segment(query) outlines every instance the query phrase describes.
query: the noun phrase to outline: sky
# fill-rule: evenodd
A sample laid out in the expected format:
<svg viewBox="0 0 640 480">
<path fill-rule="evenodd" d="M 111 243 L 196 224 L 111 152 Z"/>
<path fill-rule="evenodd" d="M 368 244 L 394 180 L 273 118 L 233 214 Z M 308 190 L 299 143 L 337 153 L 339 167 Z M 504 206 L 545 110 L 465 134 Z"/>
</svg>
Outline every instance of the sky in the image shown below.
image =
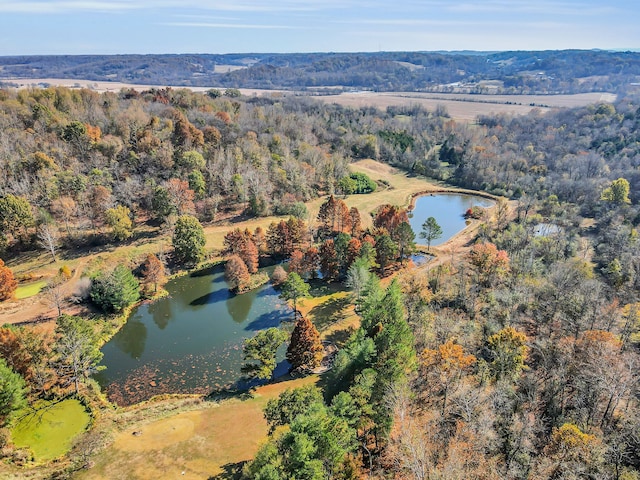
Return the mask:
<svg viewBox="0 0 640 480">
<path fill-rule="evenodd" d="M 0 0 L 0 55 L 170 53 L 242 53 L 317 52 L 473 50 L 484 51 L 567 49 L 640 49 L 640 2 L 636 0 L 568 0 L 562 1 L 528 0 L 259 0 Z"/>
</svg>

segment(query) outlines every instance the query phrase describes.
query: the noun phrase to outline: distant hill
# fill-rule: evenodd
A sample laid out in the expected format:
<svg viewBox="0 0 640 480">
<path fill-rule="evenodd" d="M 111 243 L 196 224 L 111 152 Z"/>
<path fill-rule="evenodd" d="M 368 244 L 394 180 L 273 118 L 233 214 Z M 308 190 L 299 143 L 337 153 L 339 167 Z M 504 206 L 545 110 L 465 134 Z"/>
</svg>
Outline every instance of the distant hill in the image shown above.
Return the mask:
<svg viewBox="0 0 640 480">
<path fill-rule="evenodd" d="M 476 52 L 418 52 L 247 54 L 119 55 L 35 56 L 0 57 L 0 81 L 16 78 L 61 78 L 157 85 L 230 87 L 234 88 L 313 89 L 321 92 L 323 88 L 339 86 L 345 89 L 367 89 L 379 91 L 415 91 L 483 93 L 575 93 L 601 91 L 623 93 L 631 84 L 640 82 L 640 53 L 593 50 L 562 50 L 558 51 Z"/>
</svg>

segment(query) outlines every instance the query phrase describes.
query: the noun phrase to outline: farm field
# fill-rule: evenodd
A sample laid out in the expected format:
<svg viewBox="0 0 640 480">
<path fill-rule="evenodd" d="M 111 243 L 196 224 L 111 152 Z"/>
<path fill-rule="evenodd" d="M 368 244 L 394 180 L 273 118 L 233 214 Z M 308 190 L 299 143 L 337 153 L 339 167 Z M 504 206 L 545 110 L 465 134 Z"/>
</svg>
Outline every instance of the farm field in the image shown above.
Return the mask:
<svg viewBox="0 0 640 480">
<path fill-rule="evenodd" d="M 320 101 L 351 107 L 358 107 L 372 106 L 383 109 L 392 106 L 402 106 L 419 105 L 432 110 L 443 106 L 454 120 L 462 122 L 473 122 L 478 115 L 487 115 L 495 113 L 505 113 L 517 115 L 525 115 L 535 108 L 544 113 L 554 108 L 577 107 L 599 102 L 613 102 L 617 98 L 615 94 L 598 92 L 568 95 L 493 95 L 447 94 L 412 92 L 353 92 L 334 95 L 313 97 Z M 87 88 L 99 92 L 111 91 L 116 92 L 122 89 L 143 90 L 166 87 L 162 85 L 144 85 L 76 79 L 37 78 L 39 79 L 7 79 L 8 82 L 17 84 L 21 89 L 46 84 L 77 88 Z M 267 96 L 291 93 L 283 90 L 247 89 L 240 88 L 241 94 L 248 96 Z M 197 92 L 204 92 L 216 87 L 186 87 Z"/>
<path fill-rule="evenodd" d="M 592 93 L 568 95 L 487 95 L 447 94 L 411 93 L 406 92 L 361 92 L 357 93 L 344 93 L 339 95 L 316 97 L 321 101 L 352 107 L 374 106 L 383 109 L 392 106 L 402 106 L 419 105 L 428 109 L 435 109 L 443 106 L 455 121 L 468 122 L 474 121 L 478 115 L 486 115 L 498 113 L 504 113 L 518 115 L 524 115 L 535 109 L 543 113 L 553 108 L 576 107 L 598 102 L 613 102 L 617 96 L 609 93 Z"/>
</svg>

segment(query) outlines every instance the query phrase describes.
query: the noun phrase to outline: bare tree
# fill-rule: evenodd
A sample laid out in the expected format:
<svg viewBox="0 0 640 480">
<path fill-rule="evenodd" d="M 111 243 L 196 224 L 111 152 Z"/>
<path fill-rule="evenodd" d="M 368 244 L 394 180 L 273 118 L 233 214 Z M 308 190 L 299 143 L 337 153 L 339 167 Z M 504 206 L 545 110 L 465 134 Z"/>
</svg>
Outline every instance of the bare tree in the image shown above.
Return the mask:
<svg viewBox="0 0 640 480">
<path fill-rule="evenodd" d="M 45 297 L 47 301 L 51 306 L 56 308 L 58 313 L 58 317 L 62 315 L 62 310 L 66 302 L 66 297 L 63 286 L 64 286 L 64 282 L 62 277 L 58 276 L 49 284 L 45 293 Z"/>
<path fill-rule="evenodd" d="M 38 244 L 52 255 L 52 258 L 54 263 L 57 261 L 56 256 L 56 252 L 58 244 L 59 236 L 58 230 L 52 225 L 48 224 L 44 224 L 40 226 L 37 234 L 38 238 Z"/>
</svg>

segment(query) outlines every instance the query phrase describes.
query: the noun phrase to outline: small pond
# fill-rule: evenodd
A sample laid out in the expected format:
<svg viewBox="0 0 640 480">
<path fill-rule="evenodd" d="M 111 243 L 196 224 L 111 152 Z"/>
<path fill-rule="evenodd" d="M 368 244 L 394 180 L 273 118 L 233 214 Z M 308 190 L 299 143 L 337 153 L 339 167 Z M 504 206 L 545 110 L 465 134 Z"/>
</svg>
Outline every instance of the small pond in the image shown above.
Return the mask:
<svg viewBox="0 0 640 480">
<path fill-rule="evenodd" d="M 431 242 L 432 246 L 440 245 L 448 240 L 464 229 L 467 225 L 464 215 L 467 210 L 473 206 L 477 206 L 485 208 L 493 206 L 495 202 L 492 200 L 476 196 L 460 194 L 433 194 L 418 197 L 415 202 L 415 207 L 410 213 L 410 223 L 413 230 L 416 235 L 416 243 L 426 245 L 426 240 L 419 237 L 422 230 L 422 225 L 428 217 L 434 217 L 437 223 L 441 226 L 443 233 L 441 237 Z"/>
<path fill-rule="evenodd" d="M 292 311 L 269 284 L 242 295 L 235 295 L 229 292 L 222 265 L 212 269 L 172 280 L 167 285 L 169 296 L 149 304 L 144 304 L 134 310 L 125 325 L 102 349 L 104 356 L 101 364 L 108 367 L 95 376 L 106 391 L 110 399 L 121 405 L 129 405 L 163 393 L 192 393 L 205 394 L 241 385 L 242 344 L 244 339 L 251 337 L 260 330 L 279 325 L 282 320 L 292 320 Z M 286 373 L 287 366 L 282 362 L 276 374 Z"/>
</svg>

